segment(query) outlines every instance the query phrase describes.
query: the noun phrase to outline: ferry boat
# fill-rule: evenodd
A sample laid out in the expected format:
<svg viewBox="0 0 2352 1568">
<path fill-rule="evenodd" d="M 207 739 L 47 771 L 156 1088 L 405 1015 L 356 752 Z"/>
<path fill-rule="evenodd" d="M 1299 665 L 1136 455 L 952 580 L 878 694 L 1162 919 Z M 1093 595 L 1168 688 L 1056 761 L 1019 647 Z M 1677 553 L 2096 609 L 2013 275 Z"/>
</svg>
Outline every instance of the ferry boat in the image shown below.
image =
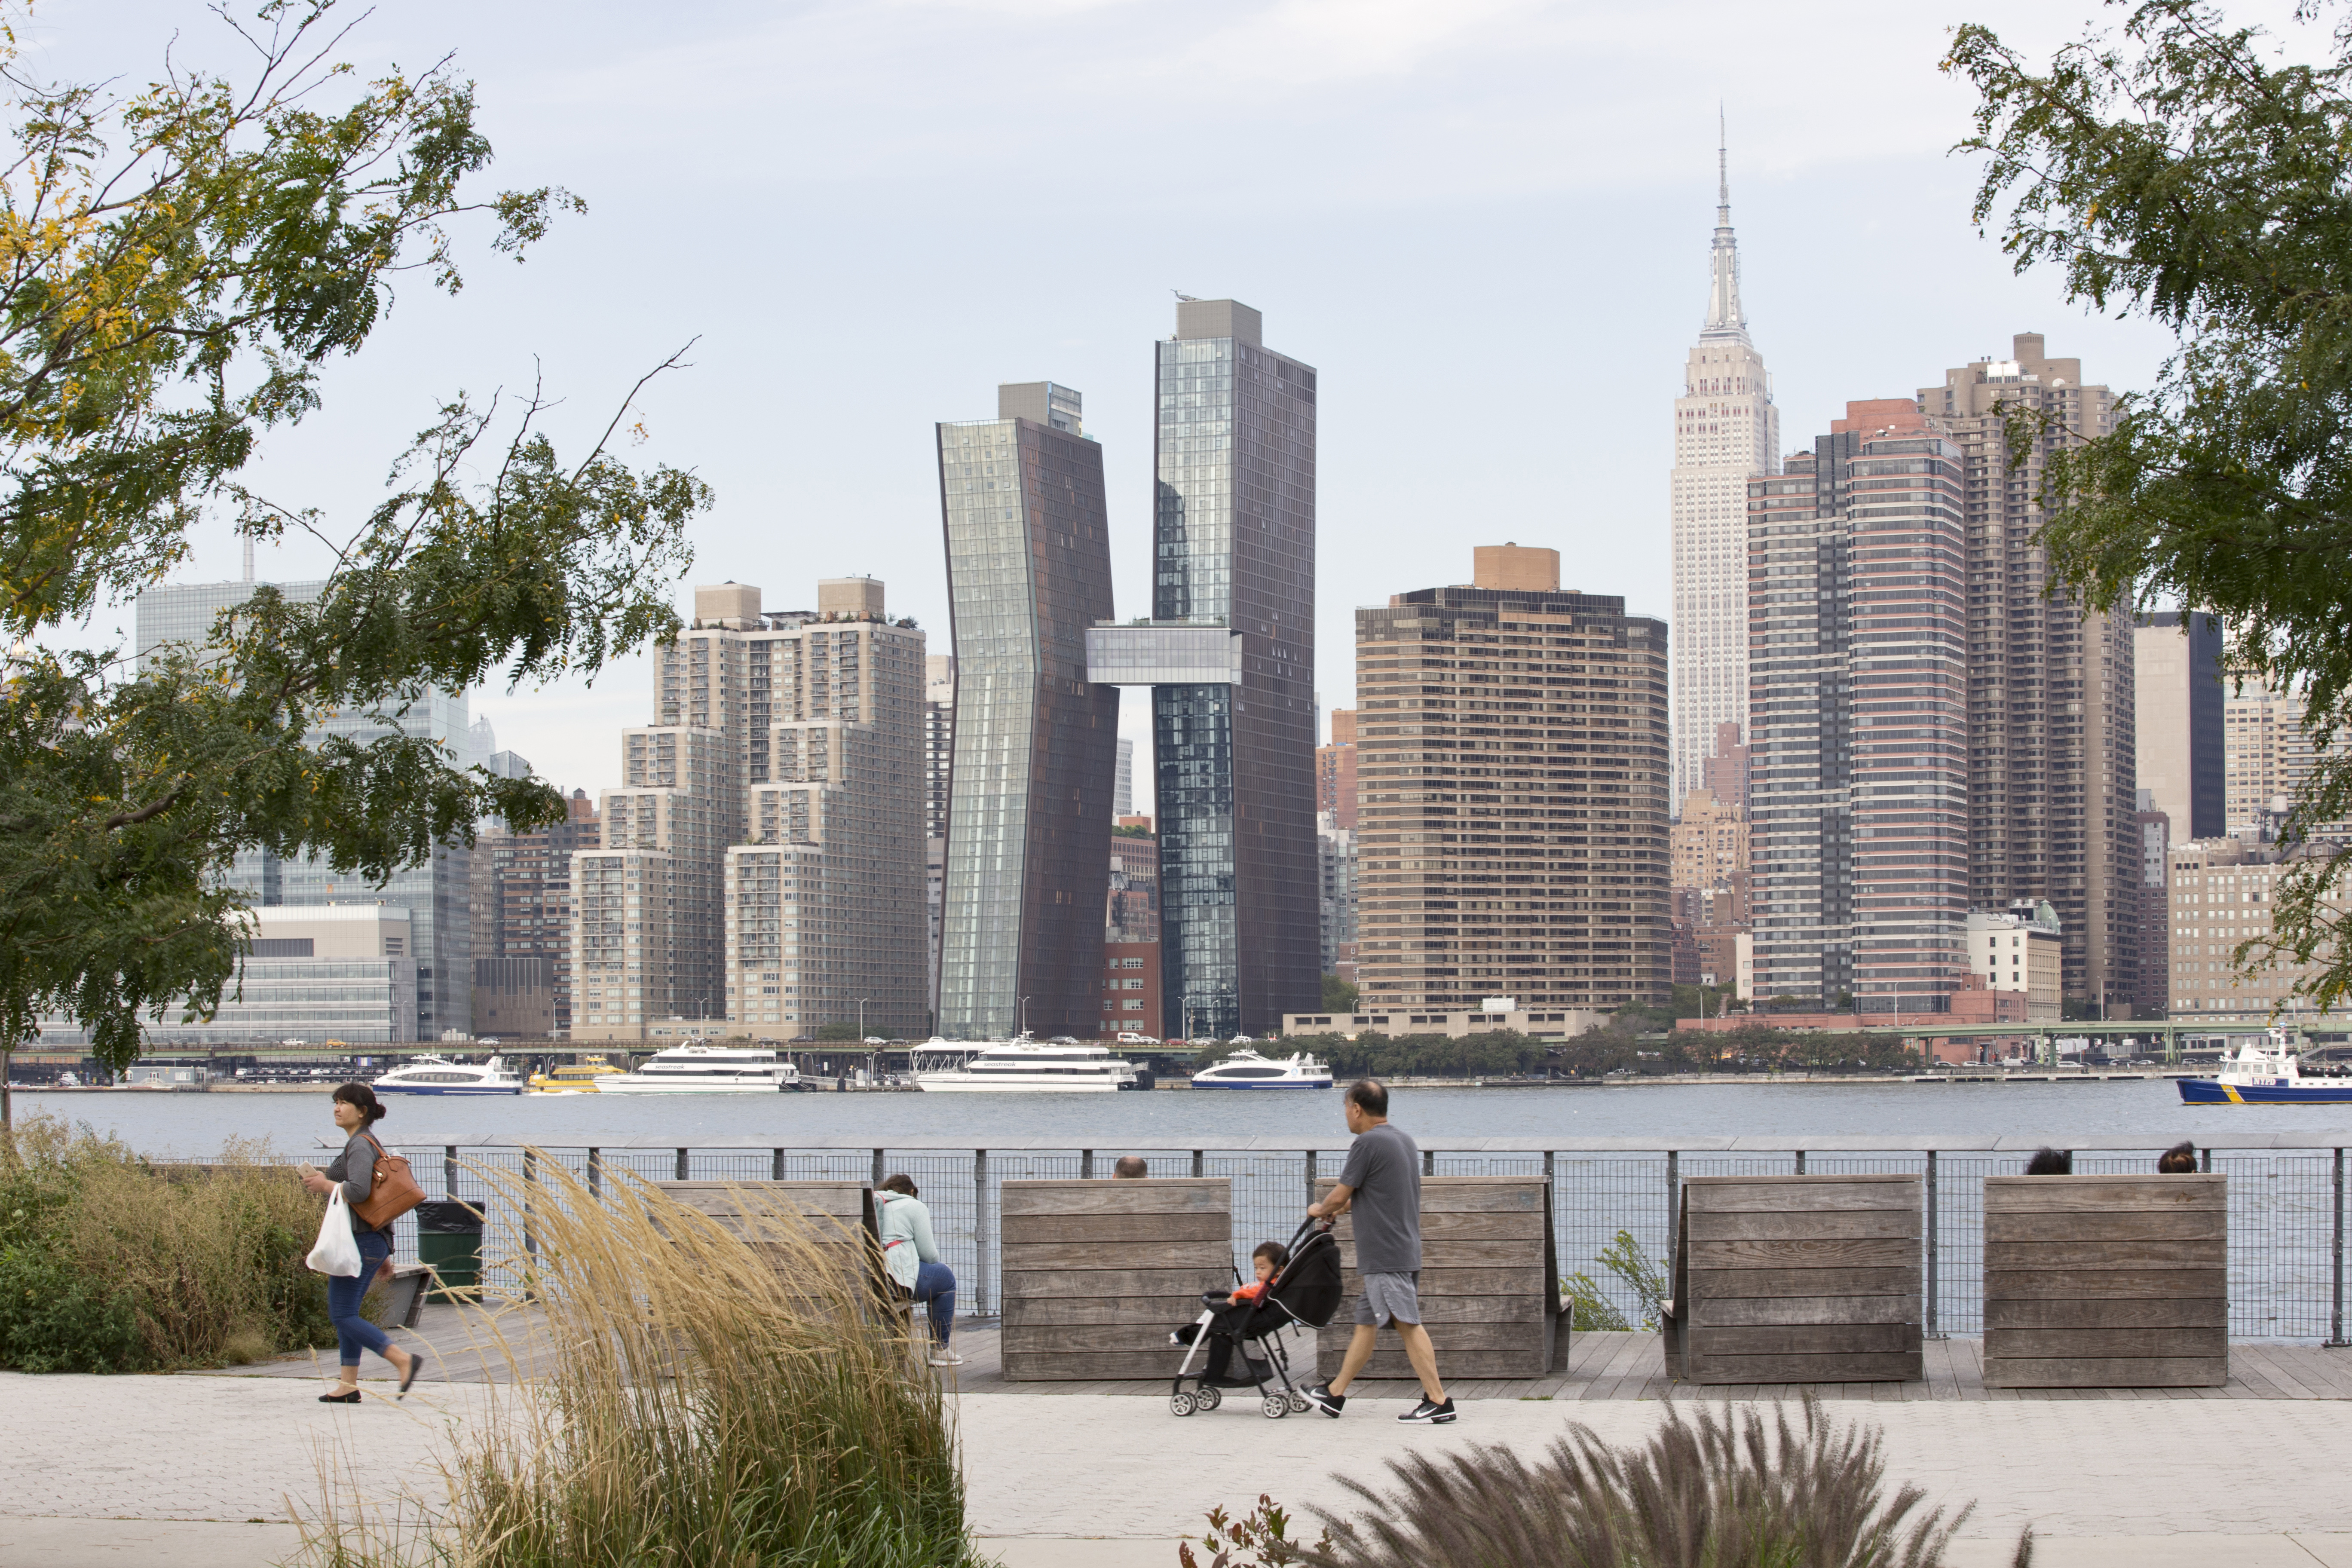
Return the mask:
<svg viewBox="0 0 2352 1568">
<path fill-rule="evenodd" d="M 529 1081 L 530 1088 L 536 1092 L 596 1092 L 601 1079 L 624 1074 L 626 1069 L 611 1064 L 604 1055 L 591 1055 L 580 1062 L 554 1067 L 550 1070 L 533 1075 Z"/>
<path fill-rule="evenodd" d="M 525 1082 L 506 1065 L 502 1058 L 494 1056 L 479 1066 L 453 1062 L 436 1055 L 425 1055 L 373 1081 L 372 1087 L 379 1095 L 390 1093 L 453 1096 L 519 1095 L 524 1092 Z"/>
<path fill-rule="evenodd" d="M 2302 1079 L 2291 1030 L 2272 1027 L 2262 1036 L 2244 1040 L 2234 1054 L 2224 1051 L 2219 1073 L 2213 1078 L 2179 1080 L 2181 1100 L 2189 1104 L 2304 1103 L 2352 1103 L 2352 1080 L 2313 1082 Z"/>
<path fill-rule="evenodd" d="M 1334 1083 L 1330 1068 L 1308 1053 L 1295 1054 L 1286 1058 L 1269 1058 L 1246 1047 L 1233 1053 L 1221 1061 L 1193 1075 L 1190 1081 L 1193 1089 L 1328 1089 Z"/>
<path fill-rule="evenodd" d="M 1102 1047 L 1072 1042 L 1039 1043 L 1024 1033 L 1010 1041 L 981 1044 L 961 1066 L 917 1073 L 917 1088 L 927 1092 L 1107 1092 L 1144 1088 L 1136 1066 Z M 919 1049 L 927 1054 L 973 1048 L 936 1039 Z"/>
<path fill-rule="evenodd" d="M 612 1074 L 596 1079 L 594 1087 L 599 1094 L 733 1094 L 772 1093 L 799 1087 L 798 1068 L 772 1049 L 688 1043 L 661 1050 L 633 1071 Z"/>
</svg>

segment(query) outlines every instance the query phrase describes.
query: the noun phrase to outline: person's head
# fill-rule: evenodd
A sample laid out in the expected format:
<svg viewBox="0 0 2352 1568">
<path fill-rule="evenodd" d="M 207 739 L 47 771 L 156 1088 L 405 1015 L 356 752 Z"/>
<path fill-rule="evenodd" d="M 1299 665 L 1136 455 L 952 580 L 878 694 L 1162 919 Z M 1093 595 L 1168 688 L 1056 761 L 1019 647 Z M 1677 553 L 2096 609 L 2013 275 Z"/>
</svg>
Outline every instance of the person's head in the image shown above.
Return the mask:
<svg viewBox="0 0 2352 1568">
<path fill-rule="evenodd" d="M 348 1132 L 370 1129 L 388 1112 L 369 1085 L 357 1082 L 346 1082 L 334 1089 L 332 1095 L 332 1115 L 337 1125 Z"/>
<path fill-rule="evenodd" d="M 1114 1168 L 1114 1179 L 1141 1179 L 1150 1175 L 1148 1162 L 1140 1156 L 1129 1155 L 1118 1158 Z"/>
<path fill-rule="evenodd" d="M 2024 1173 L 2028 1175 L 2063 1175 L 2072 1173 L 2072 1152 L 2045 1147 L 2037 1152 L 2027 1163 Z"/>
<path fill-rule="evenodd" d="M 1343 1109 L 1349 1129 L 1353 1133 L 1360 1133 L 1370 1127 L 1386 1121 L 1389 1107 L 1389 1096 L 1385 1086 L 1376 1080 L 1366 1079 L 1352 1083 L 1345 1092 Z"/>
<path fill-rule="evenodd" d="M 1287 1263 L 1289 1256 L 1286 1247 L 1281 1244 L 1269 1241 L 1259 1245 L 1252 1254 L 1256 1279 L 1261 1282 L 1268 1281 Z"/>
<path fill-rule="evenodd" d="M 2185 1141 L 2168 1149 L 2160 1155 L 2157 1167 L 2158 1173 L 2196 1173 L 2198 1169 L 2198 1158 L 2196 1147 L 2191 1142 Z"/>
<path fill-rule="evenodd" d="M 902 1173 L 889 1175 L 881 1183 L 881 1190 L 909 1197 L 919 1197 L 919 1189 L 911 1177 Z"/>
</svg>

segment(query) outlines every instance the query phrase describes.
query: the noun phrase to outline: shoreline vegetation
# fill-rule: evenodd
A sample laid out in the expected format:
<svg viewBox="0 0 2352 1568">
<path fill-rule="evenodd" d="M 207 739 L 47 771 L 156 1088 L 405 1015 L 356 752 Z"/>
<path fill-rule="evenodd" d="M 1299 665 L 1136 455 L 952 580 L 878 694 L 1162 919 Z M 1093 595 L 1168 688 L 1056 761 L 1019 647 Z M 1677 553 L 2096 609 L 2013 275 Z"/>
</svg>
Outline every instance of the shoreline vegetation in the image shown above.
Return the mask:
<svg viewBox="0 0 2352 1568">
<path fill-rule="evenodd" d="M 636 1178 L 617 1173 L 600 1192 L 558 1165 L 528 1188 L 514 1172 L 473 1167 L 498 1201 L 533 1204 L 536 1248 L 489 1271 L 520 1283 L 516 1295 L 493 1299 L 478 1321 L 509 1371 L 440 1468 L 446 1497 L 370 1500 L 359 1457 L 323 1468 L 318 1510 L 301 1519 L 305 1562 L 325 1568 L 416 1568 L 454 1562 L 482 1568 L 648 1563 L 790 1564 L 797 1568 L 984 1568 L 966 1536 L 963 1486 L 949 1397 L 903 1314 L 877 1296 L 870 1247 L 843 1247 L 807 1219 L 771 1213 L 724 1221 L 686 1206 Z M 505 1330 L 526 1298 L 544 1321 L 509 1340 Z"/>
<path fill-rule="evenodd" d="M 133 1373 L 252 1363 L 337 1342 L 327 1312 L 325 1280 L 304 1266 L 324 1209 L 282 1165 L 270 1163 L 267 1143 L 231 1139 L 214 1163 L 173 1166 L 142 1158 L 120 1140 L 37 1112 L 0 1131 L 0 1367 L 25 1372 Z"/>
</svg>

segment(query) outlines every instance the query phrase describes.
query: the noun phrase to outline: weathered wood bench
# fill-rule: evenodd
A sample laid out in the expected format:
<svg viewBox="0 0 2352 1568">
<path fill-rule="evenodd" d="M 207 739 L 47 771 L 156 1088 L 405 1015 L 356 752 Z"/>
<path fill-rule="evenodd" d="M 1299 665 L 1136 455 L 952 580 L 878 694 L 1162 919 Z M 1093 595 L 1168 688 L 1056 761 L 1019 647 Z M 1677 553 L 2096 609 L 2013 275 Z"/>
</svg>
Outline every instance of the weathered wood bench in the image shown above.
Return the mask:
<svg viewBox="0 0 2352 1568">
<path fill-rule="evenodd" d="M 427 1291 L 434 1280 L 433 1269 L 421 1263 L 394 1263 L 390 1279 L 373 1281 L 362 1302 L 362 1314 L 383 1328 L 415 1328 L 418 1324 Z"/>
<path fill-rule="evenodd" d="M 1820 1175 L 1693 1177 L 1685 1180 L 1664 1338 L 1667 1375 L 1690 1383 L 1737 1384 L 1917 1380 L 1923 1376 L 1922 1179 L 1903 1174 L 1823 1174 Z"/>
<path fill-rule="evenodd" d="M 1984 1183 L 1984 1384 L 1992 1387 L 2189 1387 L 2225 1385 L 2228 1380 L 2227 1177 L 2220 1174 L 1989 1176 Z"/>
<path fill-rule="evenodd" d="M 1172 1378 L 1184 1352 L 1167 1342 L 1171 1329 L 1199 1314 L 1202 1291 L 1233 1289 L 1234 1257 L 1231 1181 L 1222 1178 L 1005 1181 L 1002 1186 L 1002 1370 L 1007 1381 Z"/>
<path fill-rule="evenodd" d="M 1545 1376 L 1565 1354 L 1568 1327 L 1561 1320 L 1550 1183 L 1540 1175 L 1521 1176 L 1423 1176 L 1422 1183 L 1422 1266 L 1417 1293 L 1443 1378 L 1523 1378 Z M 1325 1379 L 1338 1373 L 1354 1330 L 1353 1312 L 1360 1290 L 1350 1214 L 1341 1215 L 1333 1234 L 1340 1245 L 1345 1298 L 1331 1321 L 1318 1336 L 1318 1369 Z M 1384 1331 L 1362 1376 L 1410 1379 L 1413 1374 L 1399 1341 Z M 1337 1183 L 1318 1183 L 1318 1198 Z"/>
<path fill-rule="evenodd" d="M 879 1285 L 879 1253 L 874 1197 L 871 1189 L 856 1181 L 745 1182 L 668 1181 L 650 1184 L 682 1205 L 713 1217 L 766 1258 L 783 1280 L 791 1281 L 784 1247 L 762 1238 L 757 1219 L 772 1215 L 794 1216 L 808 1223 L 822 1245 L 837 1253 L 843 1268 L 864 1272 Z"/>
</svg>

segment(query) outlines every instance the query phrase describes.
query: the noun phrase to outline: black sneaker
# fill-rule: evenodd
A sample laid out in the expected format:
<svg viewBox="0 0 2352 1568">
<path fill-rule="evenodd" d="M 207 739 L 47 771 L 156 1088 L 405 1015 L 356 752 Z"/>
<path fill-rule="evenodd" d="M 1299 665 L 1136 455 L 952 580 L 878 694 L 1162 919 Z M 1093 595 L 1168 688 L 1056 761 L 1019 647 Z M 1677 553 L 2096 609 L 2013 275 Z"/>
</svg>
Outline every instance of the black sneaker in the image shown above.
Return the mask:
<svg viewBox="0 0 2352 1568">
<path fill-rule="evenodd" d="M 1450 1423 L 1455 1420 L 1456 1413 L 1454 1403 L 1450 1397 L 1442 1403 L 1433 1403 L 1424 1398 L 1411 1411 L 1400 1415 L 1397 1419 L 1402 1423 L 1431 1425 Z"/>
<path fill-rule="evenodd" d="M 1318 1384 L 1301 1390 L 1303 1396 L 1315 1407 L 1329 1417 L 1337 1419 L 1341 1415 L 1346 1401 L 1346 1396 L 1333 1394 L 1328 1390 L 1328 1384 Z"/>
</svg>

